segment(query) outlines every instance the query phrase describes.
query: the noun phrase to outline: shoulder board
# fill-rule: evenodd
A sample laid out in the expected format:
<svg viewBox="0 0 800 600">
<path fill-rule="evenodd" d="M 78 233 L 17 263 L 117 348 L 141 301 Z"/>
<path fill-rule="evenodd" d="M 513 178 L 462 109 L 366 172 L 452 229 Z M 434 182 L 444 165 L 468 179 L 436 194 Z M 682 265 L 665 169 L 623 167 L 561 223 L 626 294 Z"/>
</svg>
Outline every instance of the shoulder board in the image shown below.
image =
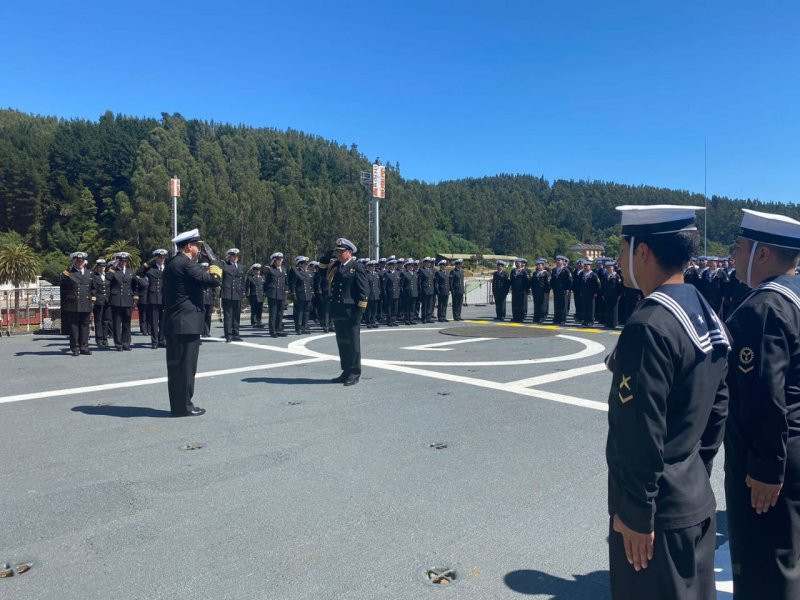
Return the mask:
<svg viewBox="0 0 800 600">
<path fill-rule="evenodd" d="M 68 276 L 69 276 L 69 271 L 65 269 L 63 272 L 63 275 Z"/>
</svg>

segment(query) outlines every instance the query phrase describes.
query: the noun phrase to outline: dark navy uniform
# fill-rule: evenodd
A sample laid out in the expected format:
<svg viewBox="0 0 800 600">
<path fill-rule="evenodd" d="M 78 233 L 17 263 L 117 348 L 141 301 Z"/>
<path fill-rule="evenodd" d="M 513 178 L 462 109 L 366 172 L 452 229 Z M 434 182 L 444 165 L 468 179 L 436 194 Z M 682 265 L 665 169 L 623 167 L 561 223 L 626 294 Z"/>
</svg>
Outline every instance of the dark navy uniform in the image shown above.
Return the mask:
<svg viewBox="0 0 800 600">
<path fill-rule="evenodd" d="M 449 283 L 452 299 L 452 316 L 455 321 L 462 321 L 461 314 L 465 294 L 464 277 L 464 273 L 460 263 L 457 263 L 449 275 Z"/>
<path fill-rule="evenodd" d="M 733 341 L 733 349 L 730 355 L 728 376 L 731 398 L 725 437 L 725 457 L 727 513 L 734 586 L 734 597 L 738 600 L 787 600 L 800 598 L 800 280 L 795 276 L 782 275 L 767 280 L 756 288 L 727 321 Z M 776 505 L 760 516 L 751 505 L 751 492 L 745 481 L 748 476 L 762 483 L 783 485 Z"/>
<path fill-rule="evenodd" d="M 540 323 L 547 318 L 549 311 L 549 298 L 551 287 L 550 279 L 551 275 L 549 269 L 543 268 L 534 272 L 531 279 L 531 288 L 534 306 L 533 319 L 533 323 Z"/>
<path fill-rule="evenodd" d="M 211 327 L 211 323 L 214 304 L 216 303 L 218 287 L 204 287 L 203 292 L 204 318 L 204 324 L 203 337 L 210 337 Z"/>
<path fill-rule="evenodd" d="M 378 324 L 377 320 L 378 318 L 381 296 L 381 275 L 376 271 L 371 271 L 367 270 L 367 276 L 369 288 L 368 303 L 366 311 L 366 323 L 368 328 L 377 328 Z"/>
<path fill-rule="evenodd" d="M 204 292 L 206 288 L 220 286 L 219 278 L 213 276 L 196 262 L 180 252 L 179 253 L 167 263 L 163 276 L 164 290 L 164 330 L 167 342 L 166 358 L 168 375 L 168 389 L 171 412 L 172 416 L 186 416 L 194 407 L 192 401 L 201 334 L 204 332 Z"/>
<path fill-rule="evenodd" d="M 288 283 L 293 295 L 293 312 L 295 329 L 296 333 L 310 333 L 308 327 L 308 323 L 314 291 L 314 275 L 306 269 L 295 267 L 288 273 Z"/>
<path fill-rule="evenodd" d="M 318 320 L 323 332 L 328 332 L 331 326 L 330 319 L 330 283 L 327 278 L 327 272 L 323 269 L 317 269 L 313 278 L 314 293 L 317 300 L 317 309 Z"/>
<path fill-rule="evenodd" d="M 272 337 L 285 336 L 283 321 L 284 303 L 285 305 L 288 282 L 288 276 L 283 267 L 270 266 L 265 269 L 265 295 L 267 299 L 269 311 L 269 332 Z"/>
<path fill-rule="evenodd" d="M 719 316 L 722 314 L 722 305 L 725 290 L 729 282 L 728 274 L 725 270 L 720 268 L 712 269 L 708 268 L 703 273 L 703 281 L 702 292 L 706 299 Z"/>
<path fill-rule="evenodd" d="M 396 326 L 397 322 L 402 286 L 402 273 L 398 270 L 387 270 L 383 280 L 386 311 L 386 324 L 389 326 Z"/>
<path fill-rule="evenodd" d="M 434 277 L 434 282 L 437 299 L 437 320 L 440 322 L 446 322 L 447 320 L 446 316 L 448 301 L 450 290 L 449 274 L 444 268 L 440 268 L 440 270 L 436 271 Z"/>
<path fill-rule="evenodd" d="M 554 306 L 554 324 L 559 325 L 565 324 L 567 311 L 567 296 L 572 288 L 572 275 L 567 267 L 556 267 L 553 271 L 551 277 L 551 288 L 553 292 Z"/>
<path fill-rule="evenodd" d="M 514 268 L 510 275 L 510 286 L 512 298 L 512 321 L 517 322 L 523 322 L 527 313 L 528 299 L 528 294 L 530 290 L 531 272 L 526 266 L 522 268 Z"/>
<path fill-rule="evenodd" d="M 419 270 L 418 274 L 419 286 L 420 291 L 419 295 L 422 304 L 421 309 L 421 317 L 423 323 L 433 323 L 433 318 L 435 287 L 435 271 L 429 266 Z"/>
<path fill-rule="evenodd" d="M 113 329 L 115 346 L 118 351 L 131 349 L 131 319 L 134 302 L 134 293 L 138 291 L 138 285 L 133 270 L 127 265 L 124 269 L 111 267 L 107 270 L 106 275 L 110 282 L 110 302 L 113 320 Z"/>
<path fill-rule="evenodd" d="M 85 265 L 82 270 L 73 266 L 68 270 L 63 271 L 60 281 L 61 307 L 68 319 L 70 348 L 74 356 L 81 354 L 90 354 L 88 343 L 89 335 L 89 318 L 93 311 L 92 292 L 92 273 Z"/>
<path fill-rule="evenodd" d="M 415 304 L 419 296 L 419 290 L 418 275 L 416 271 L 410 269 L 406 269 L 401 272 L 402 276 L 402 296 L 404 316 L 404 325 L 412 325 L 415 314 Z"/>
<path fill-rule="evenodd" d="M 622 295 L 624 288 L 620 275 L 616 272 L 610 273 L 610 271 L 601 284 L 601 292 L 604 298 L 605 314 L 606 319 L 604 323 L 608 328 L 616 328 L 619 323 L 619 301 Z"/>
<path fill-rule="evenodd" d="M 105 272 L 101 273 L 93 270 L 92 277 L 92 297 L 94 297 L 93 315 L 95 330 L 95 341 L 98 346 L 107 346 L 109 337 L 113 335 L 110 301 L 110 282 Z"/>
<path fill-rule="evenodd" d="M 252 273 L 245 278 L 245 296 L 248 298 L 251 310 L 251 326 L 262 327 L 262 318 L 264 298 L 264 276 L 259 272 L 258 274 Z"/>
<path fill-rule="evenodd" d="M 366 268 L 352 256 L 347 262 L 341 264 L 336 261 L 331 262 L 328 268 L 334 270 L 331 285 L 331 309 L 340 357 L 340 363 L 344 377 L 361 377 L 360 325 L 362 314 L 366 308 L 369 291 Z"/>
<path fill-rule="evenodd" d="M 244 296 L 244 289 L 245 269 L 236 262 L 227 260 L 218 265 L 222 268 L 223 274 L 220 295 L 222 302 L 224 335 L 227 342 L 235 338 L 240 338 L 240 327 L 241 307 Z"/>
<path fill-rule="evenodd" d="M 153 263 L 146 269 L 144 273 L 148 281 L 146 292 L 146 300 L 148 315 L 148 322 L 151 339 L 151 343 L 153 347 L 166 347 L 166 342 L 163 330 L 163 316 L 164 312 L 163 301 L 163 275 L 164 265 L 159 266 L 154 260 Z M 140 299 L 145 293 L 140 291 Z"/>
<path fill-rule="evenodd" d="M 716 595 L 713 569 L 715 544 L 715 500 L 709 480 L 713 458 L 722 442 L 728 399 L 726 381 L 728 343 L 724 328 L 693 286 L 681 285 L 662 285 L 645 300 L 625 327 L 607 365 L 614 374 L 608 400 L 609 430 L 606 451 L 609 474 L 608 504 L 611 521 L 609 540 L 612 597 L 616 599 L 715 599 Z M 637 572 L 626 558 L 622 535 L 613 529 L 614 515 L 635 532 L 655 534 L 653 558 L 648 567 Z"/>
<path fill-rule="evenodd" d="M 504 269 L 494 271 L 492 278 L 492 294 L 494 298 L 496 313 L 495 320 L 503 320 L 506 316 L 506 300 L 510 287 L 510 280 L 508 272 Z"/>
<path fill-rule="evenodd" d="M 581 320 L 584 326 L 590 326 L 594 324 L 595 320 L 596 298 L 601 293 L 601 282 L 599 277 L 593 270 L 582 271 L 577 274 L 575 279 L 576 283 L 576 287 L 579 291 L 579 296 L 580 306 L 576 306 L 576 311 L 580 311 Z"/>
</svg>

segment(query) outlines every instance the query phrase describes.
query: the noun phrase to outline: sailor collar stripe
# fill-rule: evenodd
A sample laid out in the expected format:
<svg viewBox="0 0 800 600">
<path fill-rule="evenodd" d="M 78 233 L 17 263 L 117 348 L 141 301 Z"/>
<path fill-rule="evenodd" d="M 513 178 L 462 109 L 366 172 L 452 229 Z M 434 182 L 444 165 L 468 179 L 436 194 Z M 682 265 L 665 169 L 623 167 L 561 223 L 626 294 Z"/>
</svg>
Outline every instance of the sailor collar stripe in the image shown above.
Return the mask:
<svg viewBox="0 0 800 600">
<path fill-rule="evenodd" d="M 731 320 L 739 309 L 743 306 L 754 296 L 763 291 L 773 291 L 778 293 L 791 302 L 800 311 L 800 297 L 794 291 L 787 287 L 774 281 L 769 281 L 763 283 L 758 286 L 746 297 L 726 320 L 726 322 L 731 322 Z"/>
<path fill-rule="evenodd" d="M 711 351 L 714 344 L 721 344 L 730 347 L 730 342 L 717 317 L 712 314 L 712 318 L 719 329 L 710 331 L 702 336 L 698 334 L 687 313 L 673 298 L 661 292 L 654 292 L 646 298 L 660 304 L 674 315 L 688 335 L 696 347 L 706 354 Z"/>
</svg>

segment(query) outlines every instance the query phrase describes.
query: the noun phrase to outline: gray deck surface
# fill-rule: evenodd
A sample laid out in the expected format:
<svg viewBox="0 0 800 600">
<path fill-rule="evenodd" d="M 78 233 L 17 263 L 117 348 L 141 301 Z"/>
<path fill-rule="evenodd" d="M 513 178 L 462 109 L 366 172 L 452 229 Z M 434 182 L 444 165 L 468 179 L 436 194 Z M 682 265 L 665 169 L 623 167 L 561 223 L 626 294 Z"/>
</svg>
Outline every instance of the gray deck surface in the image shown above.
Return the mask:
<svg viewBox="0 0 800 600">
<path fill-rule="evenodd" d="M 470 340 L 438 333 L 440 328 L 469 322 L 362 331 L 363 381 L 351 388 L 326 382 L 339 373 L 334 334 L 274 338 L 243 325 L 244 343 L 203 342 L 198 372 L 227 371 L 197 378 L 195 404 L 208 410 L 202 418 L 169 418 L 164 350 L 149 349 L 149 338 L 134 334 L 134 352 L 95 351 L 91 357 L 68 357 L 64 336 L 32 335 L 0 339 L 0 517 L 0 561 L 33 558 L 38 562 L 29 573 L 0 581 L 0 599 L 76 599 L 465 599 L 539 598 L 602 600 L 608 598 L 605 438 L 609 373 L 603 370 L 568 371 L 560 379 L 510 385 L 514 381 L 599 365 L 617 339 L 616 333 L 567 327 L 545 337 L 495 339 L 409 350 L 405 347 Z M 720 455 L 713 479 L 719 505 L 718 598 L 731 598 L 725 539 Z M 422 569 L 456 567 L 459 576 L 454 584 L 436 587 L 422 582 Z M 490 319 L 493 307 L 466 307 L 465 319 Z M 188 443 L 203 444 L 199 450 L 181 450 Z"/>
</svg>

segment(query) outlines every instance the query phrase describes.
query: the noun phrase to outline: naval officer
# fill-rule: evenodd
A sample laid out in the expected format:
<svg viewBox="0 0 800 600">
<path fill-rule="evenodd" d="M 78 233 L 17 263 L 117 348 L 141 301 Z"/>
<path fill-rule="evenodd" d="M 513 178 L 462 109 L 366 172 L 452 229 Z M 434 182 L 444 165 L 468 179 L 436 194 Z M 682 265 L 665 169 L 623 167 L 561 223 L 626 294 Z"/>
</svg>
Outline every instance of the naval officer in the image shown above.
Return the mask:
<svg viewBox="0 0 800 600">
<path fill-rule="evenodd" d="M 87 254 L 79 251 L 71 254 L 72 264 L 69 270 L 63 271 L 60 282 L 61 302 L 62 310 L 68 318 L 70 348 L 73 357 L 81 354 L 90 355 L 89 344 L 89 319 L 93 309 L 92 282 L 93 277 L 86 264 Z"/>
<path fill-rule="evenodd" d="M 326 269 L 331 286 L 331 312 L 335 330 L 337 344 L 340 356 L 341 375 L 331 380 L 332 383 L 342 383 L 346 386 L 358 384 L 361 373 L 360 327 L 362 315 L 368 304 L 369 288 L 365 266 L 353 257 L 358 248 L 346 238 L 337 238 L 334 252 L 328 252 L 320 262 L 320 269 Z"/>
<path fill-rule="evenodd" d="M 784 216 L 743 209 L 744 213 L 734 255 L 743 282 L 754 288 L 727 320 L 733 344 L 729 360 L 730 413 L 725 432 L 725 491 L 735 600 L 795 600 L 800 598 L 800 279 L 794 275 L 800 253 L 800 222 Z"/>
<path fill-rule="evenodd" d="M 164 329 L 167 346 L 166 355 L 168 378 L 168 389 L 171 412 L 173 417 L 199 416 L 205 413 L 204 409 L 195 406 L 192 402 L 201 335 L 204 331 L 204 289 L 218 287 L 222 278 L 222 269 L 217 265 L 211 265 L 207 272 L 198 262 L 201 246 L 199 231 L 195 229 L 181 234 L 172 240 L 178 250 L 177 255 L 170 260 L 165 269 L 163 278 L 164 290 Z"/>
<path fill-rule="evenodd" d="M 716 599 L 714 572 L 716 503 L 709 479 L 713 459 L 722 442 L 727 406 L 727 385 L 725 381 L 729 340 L 718 317 L 694 286 L 684 284 L 683 273 L 699 238 L 695 227 L 695 206 L 618 206 L 622 214 L 621 264 L 626 285 L 642 290 L 646 297 L 628 321 L 607 364 L 613 375 L 608 401 L 609 431 L 607 441 L 610 575 L 612 596 L 615 600 L 672 599 Z"/>
</svg>

